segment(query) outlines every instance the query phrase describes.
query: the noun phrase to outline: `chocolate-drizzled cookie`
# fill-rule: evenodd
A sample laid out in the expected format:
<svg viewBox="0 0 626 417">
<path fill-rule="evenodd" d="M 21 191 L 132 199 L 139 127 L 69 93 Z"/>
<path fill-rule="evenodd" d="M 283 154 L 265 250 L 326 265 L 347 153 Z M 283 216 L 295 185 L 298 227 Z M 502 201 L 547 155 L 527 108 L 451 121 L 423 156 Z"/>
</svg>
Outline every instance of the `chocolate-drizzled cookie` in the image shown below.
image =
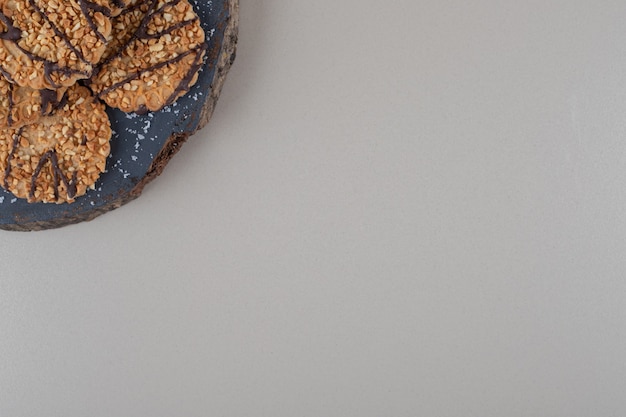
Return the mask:
<svg viewBox="0 0 626 417">
<path fill-rule="evenodd" d="M 94 66 L 101 58 L 111 34 L 111 19 L 114 14 L 120 12 L 126 3 L 121 0 L 0 0 L 0 70 L 11 82 L 36 89 L 54 89 L 71 86 L 78 80 L 90 77 Z"/>
<path fill-rule="evenodd" d="M 26 87 L 21 87 L 15 84 L 10 83 L 4 76 L 0 75 L 0 128 L 13 127 L 19 127 L 27 123 L 31 123 L 44 116 L 49 115 L 56 109 L 62 105 L 65 89 L 55 90 L 37 90 Z"/>
<path fill-rule="evenodd" d="M 51 115 L 39 118 L 36 122 L 13 128 L 0 129 L 0 184 L 19 198 L 26 198 L 30 202 L 52 202 L 56 203 L 73 202 L 75 198 L 84 194 L 86 190 L 93 187 L 100 174 L 104 171 L 107 157 L 110 151 L 111 126 L 104 105 L 97 101 L 86 87 L 73 86 L 66 92 L 66 101 Z"/>
<path fill-rule="evenodd" d="M 136 112 L 157 111 L 170 104 L 183 95 L 194 85 L 206 51 L 205 35 L 198 17 L 187 0 L 150 0 L 143 2 L 138 2 L 129 7 L 113 20 L 113 40 L 105 55 L 105 59 L 98 65 L 89 84 L 93 92 L 110 106 L 118 108 L 126 112 Z"/>
</svg>

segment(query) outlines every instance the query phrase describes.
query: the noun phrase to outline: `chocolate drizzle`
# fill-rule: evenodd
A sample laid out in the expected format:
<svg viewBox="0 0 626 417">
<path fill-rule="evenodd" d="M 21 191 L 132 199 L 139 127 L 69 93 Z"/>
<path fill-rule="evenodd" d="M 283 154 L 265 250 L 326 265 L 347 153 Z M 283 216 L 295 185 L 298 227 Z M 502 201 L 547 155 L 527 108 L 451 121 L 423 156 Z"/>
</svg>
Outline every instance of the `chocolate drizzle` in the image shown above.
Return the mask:
<svg viewBox="0 0 626 417">
<path fill-rule="evenodd" d="M 141 39 L 149 39 L 150 37 L 147 33 L 148 25 L 149 21 L 154 17 L 163 13 L 169 7 L 173 7 L 180 3 L 180 0 L 173 0 L 173 1 L 166 3 L 157 9 L 150 13 L 150 12 L 146 14 L 135 34 L 136 38 Z M 149 9 L 153 9 L 156 5 L 156 1 L 154 1 Z"/>
<path fill-rule="evenodd" d="M 52 78 L 52 73 L 59 73 L 68 77 L 69 77 L 75 74 L 79 74 L 87 78 L 91 74 L 88 72 L 70 68 L 68 67 L 63 67 L 54 62 L 46 60 L 37 56 L 32 55 L 28 51 L 22 50 L 25 54 L 29 56 L 32 60 L 43 61 L 44 63 L 44 76 L 46 80 L 52 87 L 57 89 L 63 86 L 55 82 Z"/>
<path fill-rule="evenodd" d="M 15 42 L 15 46 L 32 61 L 36 61 L 43 62 L 44 70 L 44 76 L 46 80 L 52 88 L 61 88 L 62 86 L 54 81 L 51 76 L 55 73 L 59 73 L 68 77 L 69 77 L 75 74 L 79 74 L 85 77 L 87 77 L 91 74 L 88 72 L 61 66 L 56 63 L 35 55 L 23 48 Z M 0 62 L 0 72 L 11 82 L 15 82 L 9 73 L 2 67 Z"/>
<path fill-rule="evenodd" d="M 57 91 L 45 89 L 39 91 L 41 99 L 41 115 L 44 116 L 50 115 L 67 104 L 67 96 L 65 93 L 59 101 Z"/>
<path fill-rule="evenodd" d="M 21 37 L 21 33 L 20 29 L 14 26 L 12 22 L 5 14 L 0 11 L 0 21 L 7 27 L 7 31 L 0 33 L 0 39 L 15 41 L 19 40 Z"/>
<path fill-rule="evenodd" d="M 70 50 L 75 53 L 79 60 L 85 63 L 90 64 L 85 58 L 82 52 L 72 44 L 70 39 L 52 22 L 44 11 L 40 9 L 38 5 L 35 2 L 35 0 L 28 0 L 31 6 L 50 26 L 56 35 L 63 40 L 63 41 Z"/>
<path fill-rule="evenodd" d="M 20 28 L 16 27 L 10 18 L 0 11 L 0 21 L 7 27 L 7 31 L 0 33 L 0 39 L 11 42 L 27 57 L 32 61 L 43 62 L 44 78 L 52 88 L 59 88 L 63 86 L 53 80 L 52 76 L 56 73 L 62 76 L 70 77 L 77 74 L 86 78 L 91 75 L 90 71 L 85 71 L 60 65 L 56 62 L 49 60 L 37 55 L 26 49 L 18 43 L 22 38 L 22 32 Z M 50 20 L 46 12 L 39 7 L 35 0 L 28 0 L 30 7 L 39 15 L 40 15 L 51 28 L 55 35 L 59 37 L 67 47 L 71 51 L 76 54 L 77 58 L 85 64 L 91 67 L 92 63 L 87 60 L 81 50 L 75 46 L 64 32 Z M 111 12 L 108 8 L 101 6 L 86 0 L 79 0 L 81 11 L 88 23 L 91 29 L 102 42 L 107 42 L 103 34 L 99 32 L 90 12 L 101 12 L 106 16 L 110 16 Z M 9 75 L 5 68 L 0 67 L 0 72 L 4 75 L 12 82 L 15 82 Z"/>
<path fill-rule="evenodd" d="M 99 31 L 91 13 L 90 12 L 94 13 L 99 12 L 107 17 L 111 17 L 111 11 L 109 8 L 94 3 L 86 0 L 78 0 L 82 12 L 86 19 L 91 29 L 102 42 L 106 44 L 107 40 L 106 37 Z"/>
<path fill-rule="evenodd" d="M 8 85 L 9 90 L 7 95 L 8 103 L 7 124 L 9 127 L 12 126 L 14 121 L 13 118 L 14 99 L 13 97 L 14 85 L 10 83 Z"/>
<path fill-rule="evenodd" d="M 22 126 L 13 136 L 11 152 L 8 155 L 5 169 L 4 174 L 4 179 L 3 184 L 5 189 L 9 188 L 8 178 L 10 174 L 12 166 L 12 160 L 17 147 L 24 128 Z"/>
<path fill-rule="evenodd" d="M 9 73 L 0 65 L 0 74 L 6 78 L 11 84 L 15 83 L 13 79 Z"/>
<path fill-rule="evenodd" d="M 193 80 L 195 74 L 198 72 L 202 65 L 203 59 L 203 53 L 208 47 L 207 43 L 203 43 L 200 47 L 195 49 L 197 51 L 199 50 L 193 63 L 184 78 L 180 81 L 178 85 L 171 95 L 165 100 L 164 106 L 171 105 L 182 93 L 186 93 L 190 88 L 191 81 Z M 144 105 L 143 107 L 136 112 L 139 114 L 146 114 L 147 110 Z"/>
<path fill-rule="evenodd" d="M 133 35 L 129 39 L 125 44 L 121 45 L 116 52 L 104 60 L 100 62 L 96 68 L 94 68 L 94 75 L 96 75 L 103 66 L 106 65 L 115 59 L 120 57 L 125 49 L 133 42 L 139 39 L 139 33 L 145 31 L 149 22 L 153 15 L 153 13 L 148 12 L 156 6 L 158 0 L 149 0 L 150 2 L 147 13 L 143 17 L 138 27 Z M 131 13 L 145 4 L 143 2 L 139 2 L 132 7 L 125 9 L 122 14 Z"/>
<path fill-rule="evenodd" d="M 179 96 L 183 92 L 188 91 L 194 76 L 202 65 L 202 60 L 205 52 L 208 48 L 208 44 L 205 42 L 196 47 L 179 54 L 175 57 L 155 64 L 146 68 L 141 68 L 124 79 L 98 92 L 96 97 L 101 98 L 112 91 L 122 87 L 123 85 L 140 77 L 143 73 L 153 71 L 181 61 L 188 56 L 194 54 L 196 55 L 194 61 L 186 75 L 179 83 L 171 95 L 165 101 L 164 106 L 172 104 Z M 161 31 L 152 34 L 148 33 L 148 26 L 151 20 L 156 16 L 164 13 L 168 8 L 176 6 L 182 0 L 173 0 L 155 9 L 156 5 L 158 4 L 156 0 L 151 0 L 148 11 L 143 17 L 138 27 L 135 32 L 124 45 L 119 48 L 118 51 L 99 64 L 94 73 L 99 72 L 102 66 L 107 65 L 115 59 L 120 57 L 127 48 L 135 41 L 154 39 L 158 39 L 177 30 L 181 29 L 198 21 L 198 17 L 177 23 Z M 148 110 L 144 104 L 137 111 L 138 114 L 146 114 Z M 136 7 L 143 5 L 140 3 L 133 7 L 124 11 L 129 12 L 134 11 Z"/>
<path fill-rule="evenodd" d="M 37 186 L 37 179 L 41 174 L 45 166 L 49 163 L 52 171 L 53 187 L 55 201 L 59 199 L 59 187 L 64 184 L 68 199 L 76 197 L 78 180 L 76 171 L 73 172 L 71 179 L 66 178 L 59 164 L 56 150 L 52 149 L 42 155 L 31 177 L 29 192 L 29 198 L 34 199 Z M 24 128 L 22 127 L 14 134 L 13 138 L 11 151 L 8 156 L 4 173 L 4 188 L 9 189 L 9 178 L 13 166 L 12 162 L 20 142 Z"/>
<path fill-rule="evenodd" d="M 67 193 L 67 197 L 71 199 L 76 196 L 77 188 L 77 171 L 73 172 L 71 180 L 68 181 L 63 172 L 59 166 L 56 150 L 49 150 L 41 157 L 35 170 L 32 175 L 29 193 L 29 198 L 34 198 L 36 189 L 36 181 L 47 162 L 49 161 L 52 169 L 53 183 L 53 187 L 55 200 L 59 200 L 59 188 L 61 182 L 64 185 Z"/>
<path fill-rule="evenodd" d="M 180 22 L 160 32 L 150 35 L 146 33 L 142 34 L 141 39 L 157 39 L 165 35 L 173 32 L 197 21 L 199 18 L 195 18 Z"/>
<path fill-rule="evenodd" d="M 200 49 L 199 47 L 187 51 L 179 55 L 175 58 L 169 60 L 163 61 L 150 67 L 145 69 L 141 69 L 141 71 L 132 74 L 126 78 L 121 81 L 116 83 L 109 87 L 102 90 L 97 96 L 100 98 L 110 92 L 121 87 L 125 84 L 140 77 L 143 72 L 153 71 L 166 66 L 170 64 L 178 62 Z"/>
</svg>

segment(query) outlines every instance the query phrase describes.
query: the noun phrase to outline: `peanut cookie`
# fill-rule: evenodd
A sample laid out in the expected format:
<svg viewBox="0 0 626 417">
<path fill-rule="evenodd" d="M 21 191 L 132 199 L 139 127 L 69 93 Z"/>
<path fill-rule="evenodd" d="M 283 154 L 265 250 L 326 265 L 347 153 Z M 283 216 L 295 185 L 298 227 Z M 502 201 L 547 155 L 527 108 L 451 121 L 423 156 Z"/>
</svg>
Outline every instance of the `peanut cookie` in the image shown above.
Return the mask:
<svg viewBox="0 0 626 417">
<path fill-rule="evenodd" d="M 120 12 L 125 3 L 120 0 L 0 0 L 0 70 L 11 82 L 36 89 L 53 89 L 72 86 L 77 80 L 88 78 L 101 58 L 111 34 L 111 20 L 113 13 Z"/>
<path fill-rule="evenodd" d="M 151 0 L 146 2 L 139 2 L 129 7 L 113 20 L 113 39 L 110 50 L 105 53 L 105 58 L 98 66 L 88 84 L 93 92 L 110 106 L 118 108 L 126 112 L 144 113 L 148 111 L 157 111 L 170 104 L 183 95 L 195 84 L 207 48 L 204 31 L 200 25 L 200 21 L 188 0 Z"/>
<path fill-rule="evenodd" d="M 111 127 L 104 106 L 93 97 L 87 88 L 80 86 L 75 86 L 68 89 L 66 96 L 66 103 L 51 115 L 41 118 L 37 121 L 17 128 L 0 129 L 0 184 L 19 198 L 24 198 L 31 202 L 73 202 L 75 198 L 84 194 L 88 189 L 93 187 L 100 174 L 104 171 L 107 157 L 110 151 Z"/>
<path fill-rule="evenodd" d="M 112 35 L 106 47 L 100 63 L 101 67 L 112 56 L 122 52 L 138 29 L 143 19 L 154 6 L 153 0 L 126 0 L 126 5 L 120 15 L 116 16 L 112 21 Z M 96 71 L 99 69 L 96 66 Z"/>
<path fill-rule="evenodd" d="M 4 76 L 0 75 L 0 128 L 13 127 L 17 128 L 25 124 L 31 123 L 44 116 L 49 115 L 58 107 L 62 104 L 65 89 L 57 90 L 37 90 L 26 87 L 21 87 L 9 82 Z"/>
</svg>

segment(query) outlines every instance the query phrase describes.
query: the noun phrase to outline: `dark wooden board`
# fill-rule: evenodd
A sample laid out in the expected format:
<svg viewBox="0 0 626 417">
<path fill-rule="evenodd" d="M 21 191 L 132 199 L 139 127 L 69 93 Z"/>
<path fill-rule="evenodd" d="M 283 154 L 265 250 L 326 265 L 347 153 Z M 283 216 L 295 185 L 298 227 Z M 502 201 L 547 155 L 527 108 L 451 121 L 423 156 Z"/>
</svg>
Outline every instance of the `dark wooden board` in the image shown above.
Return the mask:
<svg viewBox="0 0 626 417">
<path fill-rule="evenodd" d="M 197 84 L 184 97 L 161 111 L 145 115 L 127 114 L 112 109 L 108 109 L 113 131 L 111 155 L 107 161 L 107 168 L 96 184 L 96 189 L 79 198 L 72 204 L 48 204 L 40 203 L 30 204 L 21 199 L 17 199 L 10 193 L 0 189 L 0 229 L 22 231 L 43 230 L 90 220 L 114 209 L 138 197 L 146 184 L 158 176 L 168 162 L 190 136 L 208 123 L 229 69 L 235 58 L 238 29 L 238 0 L 191 0 L 206 32 L 209 45 L 208 55 Z"/>
</svg>

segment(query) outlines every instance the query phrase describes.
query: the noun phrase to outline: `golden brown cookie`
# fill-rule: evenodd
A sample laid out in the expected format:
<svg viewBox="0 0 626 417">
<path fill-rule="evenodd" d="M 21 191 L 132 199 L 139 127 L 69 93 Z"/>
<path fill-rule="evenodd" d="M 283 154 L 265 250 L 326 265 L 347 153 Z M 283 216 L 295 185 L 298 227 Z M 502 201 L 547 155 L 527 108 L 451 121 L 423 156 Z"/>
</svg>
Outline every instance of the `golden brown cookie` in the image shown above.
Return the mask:
<svg viewBox="0 0 626 417">
<path fill-rule="evenodd" d="M 31 202 L 73 202 L 75 198 L 84 194 L 88 189 L 93 187 L 96 181 L 105 168 L 106 159 L 110 151 L 111 126 L 104 105 L 97 101 L 85 87 L 75 86 L 68 89 L 66 103 L 50 116 L 42 117 L 37 121 L 18 128 L 0 129 L 0 184 L 19 198 L 24 198 Z"/>
<path fill-rule="evenodd" d="M 9 82 L 4 76 L 0 75 L 0 128 L 13 127 L 18 127 L 35 121 L 39 118 L 48 115 L 58 107 L 60 106 L 63 100 L 64 93 L 66 89 L 54 90 L 37 90 L 26 87 L 21 87 Z"/>
<path fill-rule="evenodd" d="M 11 82 L 36 89 L 54 89 L 73 85 L 77 80 L 87 78 L 91 75 L 94 65 L 100 61 L 111 34 L 111 15 L 121 10 L 122 1 L 118 0 L 0 0 L 0 70 Z"/>
<path fill-rule="evenodd" d="M 155 4 L 152 0 L 127 0 L 126 5 L 123 10 L 119 15 L 112 19 L 112 35 L 106 47 L 100 63 L 101 65 L 114 55 L 122 52 L 123 48 L 127 46 L 131 38 L 139 28 L 143 19 Z"/>
<path fill-rule="evenodd" d="M 129 7 L 113 20 L 113 39 L 119 40 L 111 42 L 111 47 L 94 73 L 89 85 L 97 96 L 105 101 L 109 106 L 118 108 L 126 112 L 135 112 L 157 111 L 170 104 L 183 95 L 195 84 L 206 50 L 205 35 L 198 17 L 187 0 L 152 0 L 145 2 L 139 2 Z"/>
</svg>

